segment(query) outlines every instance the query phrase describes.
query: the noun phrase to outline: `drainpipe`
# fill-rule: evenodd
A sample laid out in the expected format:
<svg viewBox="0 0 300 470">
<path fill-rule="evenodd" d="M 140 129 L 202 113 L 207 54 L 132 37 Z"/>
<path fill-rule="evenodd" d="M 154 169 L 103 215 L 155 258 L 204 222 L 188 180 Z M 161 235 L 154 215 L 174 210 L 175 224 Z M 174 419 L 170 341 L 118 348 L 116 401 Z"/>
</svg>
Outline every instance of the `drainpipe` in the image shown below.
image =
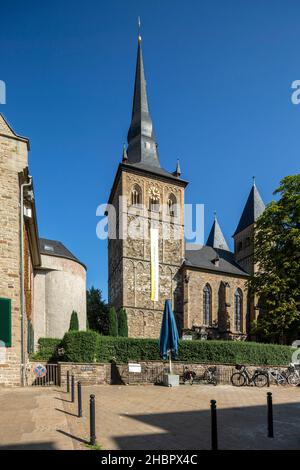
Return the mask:
<svg viewBox="0 0 300 470">
<path fill-rule="evenodd" d="M 20 202 L 21 210 L 21 261 L 20 265 L 21 273 L 21 385 L 24 387 L 26 384 L 26 367 L 25 336 L 25 318 L 26 314 L 25 309 L 25 294 L 24 290 L 25 286 L 24 277 L 24 188 L 31 187 L 32 183 L 32 177 L 28 175 L 29 182 L 21 184 L 21 198 Z"/>
</svg>

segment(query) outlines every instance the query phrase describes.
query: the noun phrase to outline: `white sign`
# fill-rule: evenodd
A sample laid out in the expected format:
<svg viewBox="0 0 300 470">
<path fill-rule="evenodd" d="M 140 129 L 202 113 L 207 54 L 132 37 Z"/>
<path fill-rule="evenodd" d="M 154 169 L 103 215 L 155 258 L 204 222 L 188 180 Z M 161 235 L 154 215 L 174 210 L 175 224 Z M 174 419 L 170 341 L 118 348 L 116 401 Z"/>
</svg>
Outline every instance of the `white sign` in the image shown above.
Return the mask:
<svg viewBox="0 0 300 470">
<path fill-rule="evenodd" d="M 141 364 L 135 363 L 130 363 L 128 364 L 129 370 L 129 372 L 137 373 L 141 373 Z"/>
<path fill-rule="evenodd" d="M 191 335 L 183 335 L 182 338 L 182 340 L 192 340 L 193 338 L 193 336 Z"/>
</svg>

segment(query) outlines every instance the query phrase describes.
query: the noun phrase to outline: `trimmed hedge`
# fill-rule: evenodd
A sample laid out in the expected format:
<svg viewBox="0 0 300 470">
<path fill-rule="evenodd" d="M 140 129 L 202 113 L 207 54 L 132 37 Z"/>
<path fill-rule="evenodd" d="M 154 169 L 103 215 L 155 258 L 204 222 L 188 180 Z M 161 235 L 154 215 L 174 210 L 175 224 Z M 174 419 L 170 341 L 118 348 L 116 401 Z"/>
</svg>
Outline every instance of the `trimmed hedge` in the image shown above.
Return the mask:
<svg viewBox="0 0 300 470">
<path fill-rule="evenodd" d="M 100 336 L 99 334 L 93 331 L 87 331 L 75 332 L 66 333 L 62 342 L 65 352 L 64 360 L 72 362 L 109 362 L 114 361 L 118 363 L 126 363 L 130 361 L 161 360 L 159 352 L 158 340 L 152 339 L 142 339 Z M 291 360 L 292 348 L 287 346 L 249 342 L 219 341 L 180 341 L 178 358 L 177 361 L 198 362 L 220 364 L 233 364 L 240 363 L 256 365 L 283 365 L 288 364 Z"/>
<path fill-rule="evenodd" d="M 31 360 L 37 360 L 46 361 L 51 362 L 49 361 L 55 362 L 60 359 L 57 353 L 57 349 L 62 346 L 61 345 L 62 341 L 61 339 L 53 338 L 41 338 L 38 340 L 39 348 L 37 352 L 30 355 Z"/>
</svg>

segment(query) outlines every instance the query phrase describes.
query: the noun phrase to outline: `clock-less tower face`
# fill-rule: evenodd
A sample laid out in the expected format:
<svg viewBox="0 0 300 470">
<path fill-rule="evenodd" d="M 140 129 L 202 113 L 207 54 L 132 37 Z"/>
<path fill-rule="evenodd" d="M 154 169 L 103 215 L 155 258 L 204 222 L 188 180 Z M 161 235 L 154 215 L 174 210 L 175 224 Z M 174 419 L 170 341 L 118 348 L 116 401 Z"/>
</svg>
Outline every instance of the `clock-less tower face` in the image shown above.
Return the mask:
<svg viewBox="0 0 300 470">
<path fill-rule="evenodd" d="M 117 214 L 117 226 L 127 223 L 127 236 L 122 240 L 109 240 L 109 301 L 117 308 L 124 307 L 127 311 L 129 331 L 129 336 L 140 337 L 158 337 L 160 330 L 162 313 L 166 299 L 171 299 L 179 324 L 182 313 L 181 276 L 178 272 L 184 257 L 184 186 L 175 180 L 158 179 L 147 174 L 139 174 L 128 171 L 122 171 L 113 199 Z M 151 228 L 157 229 L 158 235 L 158 294 L 157 301 L 151 300 L 151 244 Z M 130 228 L 131 224 L 136 224 L 137 216 L 139 221 L 143 226 L 143 236 L 133 237 Z M 127 205 L 120 210 L 119 199 L 121 195 L 126 197 Z"/>
</svg>

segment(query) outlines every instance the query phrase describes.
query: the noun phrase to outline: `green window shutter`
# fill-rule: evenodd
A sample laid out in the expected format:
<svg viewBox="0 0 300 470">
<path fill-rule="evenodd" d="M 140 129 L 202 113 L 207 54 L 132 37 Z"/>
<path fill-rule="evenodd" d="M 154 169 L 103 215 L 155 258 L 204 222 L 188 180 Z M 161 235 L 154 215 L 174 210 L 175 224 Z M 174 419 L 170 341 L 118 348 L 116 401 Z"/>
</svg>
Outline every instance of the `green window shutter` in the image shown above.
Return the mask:
<svg viewBox="0 0 300 470">
<path fill-rule="evenodd" d="M 12 343 L 11 326 L 11 299 L 0 298 L 0 341 L 4 342 L 5 346 L 7 347 L 11 347 Z"/>
</svg>

